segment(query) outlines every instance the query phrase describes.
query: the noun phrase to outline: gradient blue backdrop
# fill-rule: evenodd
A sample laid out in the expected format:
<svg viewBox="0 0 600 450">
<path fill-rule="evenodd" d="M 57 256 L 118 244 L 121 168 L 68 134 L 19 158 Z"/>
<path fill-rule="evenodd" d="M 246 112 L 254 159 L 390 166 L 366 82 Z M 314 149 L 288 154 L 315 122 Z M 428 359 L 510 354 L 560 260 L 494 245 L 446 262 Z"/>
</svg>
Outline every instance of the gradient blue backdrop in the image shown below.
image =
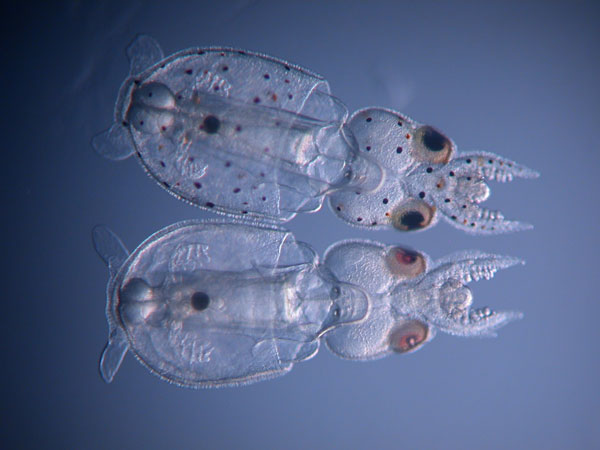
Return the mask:
<svg viewBox="0 0 600 450">
<path fill-rule="evenodd" d="M 266 2 L 69 2 L 4 6 L 2 94 L 3 217 L 2 224 L 2 442 L 21 448 L 411 448 L 600 448 L 598 251 L 599 87 L 599 12 L 592 2 Z M 190 46 L 229 45 L 264 52 L 298 63 L 326 76 L 334 93 L 353 110 L 368 105 L 391 106 L 447 132 L 463 151 L 483 148 L 540 170 L 542 179 L 494 186 L 489 205 L 537 226 L 534 231 L 488 238 L 467 236 L 445 224 L 423 233 L 364 232 L 347 226 L 326 210 L 294 219 L 288 227 L 320 252 L 337 239 L 361 237 L 408 244 L 437 258 L 456 250 L 472 248 L 524 257 L 528 265 L 500 272 L 493 280 L 472 285 L 477 306 L 524 310 L 525 320 L 502 329 L 498 339 L 464 339 L 441 335 L 419 352 L 363 364 L 336 359 L 326 349 L 282 378 L 241 388 L 198 391 L 174 387 L 153 377 L 129 354 L 111 386 L 103 383 L 97 372 L 97 359 L 108 334 L 104 315 L 106 269 L 92 249 L 89 230 L 97 223 L 109 224 L 131 249 L 155 230 L 181 219 L 213 217 L 176 200 L 151 182 L 134 159 L 115 164 L 92 153 L 89 138 L 110 124 L 116 93 L 128 70 L 124 48 L 139 31 L 155 36 L 167 54 Z"/>
</svg>

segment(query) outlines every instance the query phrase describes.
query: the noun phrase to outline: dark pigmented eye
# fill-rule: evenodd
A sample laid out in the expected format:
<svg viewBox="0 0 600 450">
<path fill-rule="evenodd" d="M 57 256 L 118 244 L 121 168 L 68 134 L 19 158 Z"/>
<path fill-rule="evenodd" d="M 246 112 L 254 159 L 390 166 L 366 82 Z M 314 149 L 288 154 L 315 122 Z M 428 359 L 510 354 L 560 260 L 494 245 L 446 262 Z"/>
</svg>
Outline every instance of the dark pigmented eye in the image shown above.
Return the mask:
<svg viewBox="0 0 600 450">
<path fill-rule="evenodd" d="M 389 340 L 390 349 L 397 353 L 407 353 L 415 350 L 426 341 L 429 334 L 429 329 L 427 325 L 422 322 L 416 320 L 412 320 L 403 323 L 395 328 L 390 335 L 390 342 Z"/>
<path fill-rule="evenodd" d="M 412 250 L 400 247 L 393 247 L 387 253 L 386 258 L 387 266 L 392 274 L 401 279 L 413 278 L 425 272 L 426 268 L 426 261 L 422 254 Z"/>
<path fill-rule="evenodd" d="M 417 129 L 415 133 L 415 157 L 425 162 L 438 163 L 447 163 L 451 157 L 454 150 L 454 146 L 451 140 L 433 127 L 426 125 Z"/>
<path fill-rule="evenodd" d="M 392 218 L 392 225 L 397 229 L 403 231 L 411 231 L 425 228 L 430 225 L 435 213 L 435 208 L 420 200 L 410 199 L 399 206 L 393 211 Z"/>
<path fill-rule="evenodd" d="M 203 311 L 209 306 L 210 302 L 210 297 L 205 292 L 197 291 L 192 294 L 191 299 L 191 306 L 197 311 Z"/>
<path fill-rule="evenodd" d="M 448 139 L 436 130 L 430 127 L 426 127 L 426 129 L 423 133 L 422 138 L 424 144 L 429 150 L 434 152 L 438 152 L 444 149 L 449 143 Z"/>
<path fill-rule="evenodd" d="M 420 211 L 408 211 L 404 213 L 400 219 L 402 225 L 408 229 L 412 229 L 421 228 L 424 221 L 424 217 Z"/>
</svg>

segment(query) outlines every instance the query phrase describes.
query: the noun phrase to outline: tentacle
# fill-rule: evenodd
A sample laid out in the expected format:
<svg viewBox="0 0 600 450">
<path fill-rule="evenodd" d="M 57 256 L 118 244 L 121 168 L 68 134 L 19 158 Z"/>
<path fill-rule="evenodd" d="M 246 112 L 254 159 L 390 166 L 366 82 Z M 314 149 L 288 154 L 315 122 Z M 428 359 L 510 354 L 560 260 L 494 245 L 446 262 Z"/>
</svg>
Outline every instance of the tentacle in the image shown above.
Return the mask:
<svg viewBox="0 0 600 450">
<path fill-rule="evenodd" d="M 471 203 L 467 201 L 452 201 L 445 204 L 445 198 L 440 205 L 439 210 L 447 221 L 452 225 L 457 228 L 470 233 L 479 234 L 497 234 L 518 231 L 529 230 L 534 227 L 530 224 L 505 219 L 502 213 L 497 210 L 490 210 L 479 206 L 475 202 Z"/>
<path fill-rule="evenodd" d="M 495 312 L 488 307 L 472 309 L 473 295 L 466 284 L 472 281 L 492 278 L 496 271 L 516 265 L 524 263 L 520 258 L 484 253 L 475 250 L 456 253 L 436 262 L 435 267 L 431 270 L 411 288 L 403 284 L 398 286 L 392 295 L 397 298 L 393 308 L 400 314 L 413 314 L 435 327 L 449 334 L 465 336 L 494 336 L 497 329 L 512 321 L 522 318 L 522 314 L 514 311 L 505 311 Z"/>
<path fill-rule="evenodd" d="M 448 331 L 451 334 L 466 336 L 496 337 L 496 330 L 512 322 L 523 318 L 523 313 L 516 311 L 504 311 L 496 312 L 487 307 L 471 310 L 468 317 L 465 317 L 459 329 L 455 328 Z"/>
<path fill-rule="evenodd" d="M 439 283 L 449 279 L 455 279 L 464 284 L 474 281 L 478 281 L 482 279 L 490 280 L 498 270 L 505 269 L 520 264 L 525 264 L 524 260 L 515 257 L 486 253 L 474 250 L 458 252 L 439 260 L 435 269 L 431 271 L 431 278 Z"/>
<path fill-rule="evenodd" d="M 447 166 L 447 170 L 453 170 L 457 176 L 463 175 L 467 176 L 476 174 L 487 180 L 493 180 L 499 182 L 510 182 L 515 178 L 534 179 L 539 177 L 539 173 L 525 166 L 510 160 L 488 152 L 473 152 L 455 157 Z"/>
<path fill-rule="evenodd" d="M 419 171 L 411 176 L 411 183 L 422 190 L 424 201 L 433 203 L 436 207 L 438 212 L 452 225 L 464 231 L 477 234 L 494 234 L 531 229 L 531 225 L 517 221 L 506 220 L 501 212 L 480 207 L 479 203 L 484 201 L 490 196 L 490 190 L 485 180 L 493 180 L 503 182 L 509 181 L 516 177 L 525 178 L 537 178 L 538 173 L 514 162 L 489 153 L 480 152 L 478 153 L 461 155 L 445 166 L 438 166 L 435 171 L 430 165 L 424 169 L 425 174 Z"/>
</svg>

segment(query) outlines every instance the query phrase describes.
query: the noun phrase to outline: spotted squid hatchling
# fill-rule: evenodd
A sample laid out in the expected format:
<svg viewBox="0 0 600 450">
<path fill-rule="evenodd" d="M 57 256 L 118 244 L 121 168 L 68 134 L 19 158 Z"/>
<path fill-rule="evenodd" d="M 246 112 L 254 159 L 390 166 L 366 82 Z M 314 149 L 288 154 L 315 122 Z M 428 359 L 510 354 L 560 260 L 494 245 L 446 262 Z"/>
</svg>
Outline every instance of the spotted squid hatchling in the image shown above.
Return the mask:
<svg viewBox="0 0 600 450">
<path fill-rule="evenodd" d="M 129 46 L 130 74 L 121 86 L 115 108 L 113 126 L 93 139 L 92 143 L 97 152 L 111 159 L 119 160 L 135 154 L 149 175 L 173 195 L 196 206 L 232 216 L 245 216 L 272 223 L 289 221 L 299 212 L 312 212 L 320 209 L 325 198 L 336 215 L 352 225 L 374 229 L 421 230 L 434 225 L 441 217 L 455 227 L 471 233 L 492 234 L 527 229 L 529 225 L 505 219 L 500 212 L 482 208 L 479 204 L 490 195 L 486 180 L 511 181 L 514 177 L 536 178 L 537 172 L 488 152 L 457 153 L 455 142 L 433 127 L 422 124 L 396 111 L 378 107 L 364 108 L 349 116 L 344 104 L 331 95 L 328 81 L 311 71 L 270 56 L 231 48 L 193 48 L 181 51 L 165 58 L 158 43 L 150 37 L 141 35 Z"/>
</svg>

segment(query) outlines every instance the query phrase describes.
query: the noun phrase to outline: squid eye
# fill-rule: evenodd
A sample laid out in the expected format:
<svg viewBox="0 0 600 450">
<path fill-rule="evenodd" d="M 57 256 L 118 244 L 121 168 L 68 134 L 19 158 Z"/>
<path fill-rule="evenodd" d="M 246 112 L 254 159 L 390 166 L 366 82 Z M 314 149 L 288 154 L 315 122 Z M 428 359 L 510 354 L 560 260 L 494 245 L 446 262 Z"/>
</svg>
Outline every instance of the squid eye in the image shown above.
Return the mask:
<svg viewBox="0 0 600 450">
<path fill-rule="evenodd" d="M 390 349 L 397 353 L 406 353 L 416 350 L 419 346 L 425 342 L 429 334 L 429 329 L 427 325 L 419 321 L 413 320 L 404 323 L 392 331 L 390 335 Z"/>
<path fill-rule="evenodd" d="M 393 227 L 401 231 L 409 231 L 423 229 L 430 225 L 435 213 L 435 208 L 422 201 L 410 199 L 395 209 L 392 214 L 392 223 Z"/>
<path fill-rule="evenodd" d="M 452 141 L 433 127 L 426 125 L 417 129 L 415 133 L 415 148 L 418 159 L 419 158 L 423 161 L 434 163 L 447 163 L 452 155 L 454 148 Z"/>
<path fill-rule="evenodd" d="M 422 254 L 415 251 L 399 247 L 392 247 L 389 251 L 386 257 L 387 265 L 391 273 L 399 278 L 404 279 L 414 278 L 426 271 L 426 261 Z"/>
</svg>

